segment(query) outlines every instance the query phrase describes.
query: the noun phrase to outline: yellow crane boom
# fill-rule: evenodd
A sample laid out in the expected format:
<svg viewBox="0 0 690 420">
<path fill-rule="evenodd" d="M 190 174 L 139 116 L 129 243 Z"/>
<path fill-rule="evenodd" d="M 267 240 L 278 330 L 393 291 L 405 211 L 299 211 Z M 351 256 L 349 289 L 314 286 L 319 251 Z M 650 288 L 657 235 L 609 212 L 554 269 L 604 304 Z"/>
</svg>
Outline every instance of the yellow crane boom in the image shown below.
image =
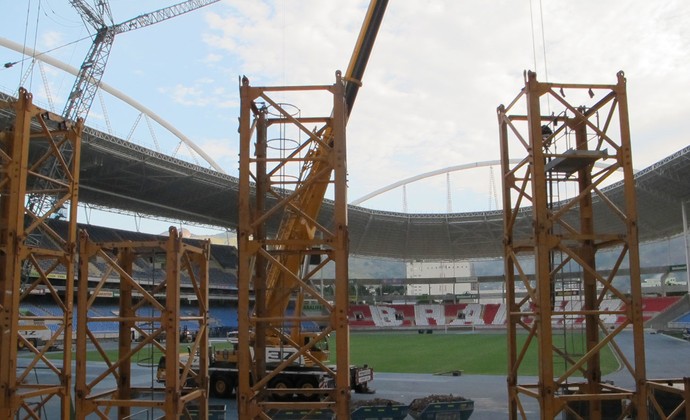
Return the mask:
<svg viewBox="0 0 690 420">
<path fill-rule="evenodd" d="M 336 72 L 336 83 L 324 86 L 252 87 L 244 77 L 240 87 L 241 104 L 240 125 L 240 178 L 238 243 L 240 254 L 238 272 L 238 301 L 239 323 L 237 359 L 238 363 L 238 409 L 241 417 L 254 418 L 289 400 L 292 407 L 299 407 L 299 402 L 320 395 L 326 400 L 304 406 L 313 409 L 318 406 L 334 411 L 339 418 L 349 416 L 349 391 L 366 392 L 374 372 L 367 366 L 353 366 L 349 364 L 347 260 L 348 249 L 346 180 L 346 123 L 353 107 L 370 54 L 387 5 L 387 0 L 371 0 L 345 75 Z M 294 92 L 300 95 L 310 91 L 332 96 L 333 108 L 330 115 L 305 116 L 289 113 L 280 101 L 270 97 L 273 92 Z M 336 274 L 334 302 L 328 301 L 312 284 L 315 274 L 332 260 Z M 286 129 L 297 129 L 301 138 L 292 149 L 283 143 L 269 147 L 268 130 L 271 125 L 281 140 Z M 327 192 L 332 187 L 334 191 L 334 216 L 332 220 L 319 220 L 319 214 Z M 303 311 L 304 296 L 311 296 L 323 305 L 323 313 L 306 315 Z M 334 366 L 325 363 L 328 357 L 327 336 L 335 333 L 337 355 Z M 267 225 L 275 216 L 281 220 L 276 235 L 269 239 L 266 234 Z M 319 322 L 320 332 L 305 331 L 302 322 Z M 314 267 L 309 267 L 306 260 L 315 255 L 327 257 Z M 311 131 L 304 125 L 313 123 L 320 127 Z M 253 310 L 249 308 L 252 290 L 254 302 Z"/>
<path fill-rule="evenodd" d="M 300 190 L 296 206 L 288 208 L 284 215 L 277 237 L 282 239 L 294 241 L 294 248 L 287 251 L 295 251 L 304 250 L 304 254 L 289 252 L 279 258 L 280 264 L 271 264 L 268 269 L 266 285 L 266 307 L 268 316 L 279 316 L 284 314 L 294 293 L 298 291 L 294 277 L 285 272 L 297 274 L 302 266 L 309 249 L 299 243 L 314 239 L 315 226 L 332 174 L 330 154 L 332 150 L 332 127 L 327 125 L 316 133 L 322 139 L 307 157 L 306 161 L 312 163 L 303 167 L 300 175 L 301 183 L 305 187 Z M 375 0 L 370 3 L 346 72 L 343 77 L 345 81 L 345 95 L 346 115 L 349 117 L 357 95 L 365 69 L 387 6 L 388 0 Z M 300 301 L 298 297 L 295 311 L 300 310 Z M 297 329 L 299 325 L 294 325 L 292 329 Z"/>
</svg>

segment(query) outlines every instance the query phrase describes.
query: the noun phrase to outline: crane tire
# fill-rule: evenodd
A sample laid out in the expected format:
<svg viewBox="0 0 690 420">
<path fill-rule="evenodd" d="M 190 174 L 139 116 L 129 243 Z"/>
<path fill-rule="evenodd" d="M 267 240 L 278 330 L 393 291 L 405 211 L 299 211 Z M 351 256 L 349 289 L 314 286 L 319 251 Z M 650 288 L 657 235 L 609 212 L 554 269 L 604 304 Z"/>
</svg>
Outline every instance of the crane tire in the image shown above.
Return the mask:
<svg viewBox="0 0 690 420">
<path fill-rule="evenodd" d="M 293 384 L 289 377 L 282 376 L 278 376 L 269 381 L 268 387 L 271 388 L 281 389 L 288 388 L 292 388 Z M 271 396 L 273 400 L 280 401 L 286 401 L 291 399 L 292 395 L 286 394 L 273 393 Z"/>
<path fill-rule="evenodd" d="M 297 388 L 304 390 L 299 394 L 302 399 L 309 401 L 318 401 L 320 394 L 316 392 L 310 392 L 309 389 L 318 389 L 319 387 L 318 381 L 316 377 L 306 376 L 300 379 L 297 383 Z"/>
<path fill-rule="evenodd" d="M 230 396 L 234 387 L 232 379 L 225 375 L 213 375 L 211 378 L 211 390 L 213 395 L 220 398 L 224 398 Z"/>
</svg>

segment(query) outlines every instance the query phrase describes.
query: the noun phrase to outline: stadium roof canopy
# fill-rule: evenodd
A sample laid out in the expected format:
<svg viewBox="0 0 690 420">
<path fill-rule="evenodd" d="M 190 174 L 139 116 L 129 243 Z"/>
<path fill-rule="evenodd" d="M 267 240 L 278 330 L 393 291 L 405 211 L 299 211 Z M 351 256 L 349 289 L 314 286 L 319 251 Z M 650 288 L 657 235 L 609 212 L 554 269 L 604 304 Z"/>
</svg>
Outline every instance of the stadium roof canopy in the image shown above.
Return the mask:
<svg viewBox="0 0 690 420">
<path fill-rule="evenodd" d="M 175 220 L 181 220 L 235 230 L 238 223 L 238 178 L 200 167 L 142 147 L 87 127 L 83 136 L 79 196 L 80 202 L 103 207 Z M 503 224 L 501 211 L 443 214 L 412 214 L 373 210 L 351 205 L 349 209 L 350 249 L 351 254 L 401 259 L 459 259 L 496 257 L 502 255 Z M 676 235 L 683 231 L 681 203 L 690 200 L 690 145 L 636 174 L 636 184 L 640 241 L 646 241 Z M 622 183 L 605 188 L 606 196 L 619 206 L 623 198 Z M 524 211 L 517 225 L 519 230 L 526 233 L 530 228 L 530 212 Z M 13 116 L 6 109 L 0 115 L 0 129 L 6 128 Z M 326 221 L 332 216 L 333 206 L 328 201 L 323 207 L 321 219 Z M 595 220 L 596 226 L 606 226 L 612 221 L 605 217 Z M 271 229 L 277 230 L 278 221 L 273 219 Z M 595 206 L 604 205 L 601 201 L 595 201 Z"/>
</svg>

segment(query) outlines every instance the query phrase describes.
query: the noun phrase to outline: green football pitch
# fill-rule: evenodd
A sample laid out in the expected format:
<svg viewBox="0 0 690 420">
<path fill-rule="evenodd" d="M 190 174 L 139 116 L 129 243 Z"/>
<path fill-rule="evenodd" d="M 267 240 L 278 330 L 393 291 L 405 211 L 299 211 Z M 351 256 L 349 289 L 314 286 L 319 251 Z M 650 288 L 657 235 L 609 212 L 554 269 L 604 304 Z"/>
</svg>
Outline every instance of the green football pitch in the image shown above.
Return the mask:
<svg viewBox="0 0 690 420">
<path fill-rule="evenodd" d="M 351 332 L 350 337 L 350 363 L 358 365 L 370 365 L 376 372 L 441 374 L 460 370 L 465 374 L 507 375 L 507 337 L 504 331 L 494 332 L 468 333 L 435 331 L 431 334 L 420 334 L 416 332 L 396 332 L 379 330 L 368 332 Z M 575 358 L 584 353 L 584 341 L 581 333 L 557 333 L 553 335 L 555 348 L 564 349 Z M 537 351 L 536 342 L 531 343 L 521 365 L 520 375 L 538 376 Z M 620 365 L 608 346 L 600 352 L 602 376 L 618 369 Z M 133 357 L 136 362 L 156 364 L 161 352 L 145 348 Z M 559 358 L 555 358 L 554 367 L 556 374 L 563 373 L 567 365 Z M 103 361 L 101 355 L 95 351 L 88 351 L 85 357 L 89 361 Z M 334 337 L 330 336 L 331 362 L 336 361 Z M 117 359 L 117 349 L 110 349 L 105 352 L 111 360 Z M 230 345 L 229 343 L 216 342 L 213 346 L 219 349 Z M 48 358 L 55 359 L 62 357 L 60 352 L 48 354 Z M 527 335 L 519 335 L 519 344 L 521 348 Z"/>
<path fill-rule="evenodd" d="M 367 364 L 379 372 L 414 373 L 445 373 L 455 371 L 461 371 L 465 374 L 507 375 L 507 337 L 505 333 L 446 333 L 437 330 L 432 334 L 419 334 L 415 330 L 414 333 L 381 332 L 351 333 L 350 340 L 350 349 L 351 363 L 358 365 Z M 581 333 L 554 333 L 554 347 L 567 350 L 567 353 L 578 359 L 584 352 L 585 344 Z M 534 339 L 524 358 L 519 375 L 538 376 L 537 347 Z M 608 345 L 600 352 L 602 376 L 618 369 L 620 365 Z M 561 358 L 554 358 L 554 369 L 558 375 L 567 368 Z M 526 335 L 520 335 L 518 345 L 523 346 Z"/>
</svg>

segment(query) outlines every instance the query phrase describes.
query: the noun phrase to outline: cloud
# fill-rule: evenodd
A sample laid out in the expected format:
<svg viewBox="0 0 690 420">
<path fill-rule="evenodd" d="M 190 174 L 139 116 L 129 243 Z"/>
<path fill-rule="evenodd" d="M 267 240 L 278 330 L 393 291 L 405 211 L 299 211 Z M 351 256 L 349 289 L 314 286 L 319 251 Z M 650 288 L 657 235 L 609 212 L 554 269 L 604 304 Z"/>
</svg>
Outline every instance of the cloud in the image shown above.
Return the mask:
<svg viewBox="0 0 690 420">
<path fill-rule="evenodd" d="M 47 50 L 55 48 L 64 45 L 64 34 L 60 32 L 56 31 L 48 31 L 41 34 L 40 39 L 42 48 Z"/>
<path fill-rule="evenodd" d="M 166 94 L 172 98 L 174 102 L 187 106 L 204 106 L 208 104 L 207 98 L 203 98 L 202 90 L 195 86 L 185 86 L 178 84 L 169 88 L 160 88 L 159 91 Z"/>
<path fill-rule="evenodd" d="M 519 90 L 522 70 L 528 61 L 519 57 L 531 51 L 531 45 L 509 48 L 521 41 L 529 41 L 529 27 L 524 25 L 524 19 L 511 21 L 508 17 L 518 14 L 528 17 L 526 6 L 488 7 L 474 15 L 458 2 L 423 4 L 398 2 L 390 5 L 374 48 L 348 128 L 349 166 L 351 194 L 356 196 L 415 174 L 474 160 L 489 160 L 498 153 L 495 110 L 505 90 L 510 97 Z M 231 55 L 254 84 L 309 84 L 330 82 L 334 69 L 345 70 L 367 6 L 366 2 L 349 3 L 335 8 L 332 2 L 301 2 L 282 11 L 260 6 L 256 15 L 246 15 L 247 9 L 241 6 L 208 18 L 213 35 L 205 38 L 209 45 Z M 508 47 L 500 48 L 490 40 L 476 35 L 494 29 L 496 38 L 504 37 Z M 519 58 L 512 77 L 507 77 L 504 63 L 510 56 Z M 515 37 L 510 33 L 522 27 L 526 35 Z M 498 81 L 490 77 L 500 68 Z"/>
<path fill-rule="evenodd" d="M 653 2 L 641 0 L 584 0 L 576 2 L 519 2 L 507 0 L 484 2 L 436 1 L 390 1 L 348 125 L 348 162 L 350 197 L 354 198 L 413 175 L 465 163 L 498 159 L 499 151 L 496 107 L 511 101 L 524 85 L 523 70 L 536 70 L 540 81 L 595 84 L 615 83 L 618 70 L 626 71 L 634 167 L 642 169 L 687 145 L 685 100 L 690 87 L 690 25 L 690 3 L 681 1 Z M 127 61 L 121 88 L 156 111 L 162 110 L 175 122 L 205 139 L 223 139 L 227 132 L 235 133 L 239 111 L 238 77 L 246 74 L 253 86 L 331 84 L 336 70 L 346 71 L 368 4 L 368 0 L 334 1 L 310 0 L 294 1 L 234 0 L 215 4 L 187 17 L 198 31 L 176 38 L 178 30 L 166 37 L 164 59 Z M 488 169 L 451 175 L 453 206 L 471 200 L 484 207 L 489 202 L 491 178 Z M 446 208 L 446 179 L 442 176 L 409 189 L 408 206 Z M 331 106 L 327 99 L 287 94 L 278 98 L 296 106 L 303 115 L 329 115 Z M 64 27 L 46 29 L 39 42 L 54 45 L 81 37 L 67 34 Z M 219 152 L 229 173 L 237 170 L 236 151 Z M 389 198 L 376 202 L 400 210 L 402 191 L 394 191 Z M 60 91 L 51 78 L 52 94 L 66 96 L 70 82 Z M 68 49 L 55 51 L 81 59 L 84 53 Z M 13 38 L 21 41 L 25 27 L 17 23 Z M 106 75 L 115 75 L 118 56 L 116 52 Z M 173 28 L 174 22 L 150 29 L 151 33 Z M 142 69 L 142 77 L 131 78 L 132 68 Z M 215 140 L 209 140 L 208 148 L 215 150 Z M 12 73 L 12 83 L 22 77 Z M 11 68 L 3 76 L 8 81 Z M 85 50 L 87 41 L 78 45 Z"/>
<path fill-rule="evenodd" d="M 207 107 L 226 108 L 240 106 L 233 94 L 229 94 L 225 88 L 217 86 L 212 78 L 202 78 L 195 81 L 190 85 L 177 84 L 171 87 L 164 87 L 157 89 L 162 93 L 170 97 L 175 103 L 186 106 L 203 108 Z"/>
<path fill-rule="evenodd" d="M 204 60 L 204 62 L 208 64 L 221 62 L 223 58 L 222 54 L 218 54 L 210 53 L 211 54 L 207 54 Z"/>
</svg>

